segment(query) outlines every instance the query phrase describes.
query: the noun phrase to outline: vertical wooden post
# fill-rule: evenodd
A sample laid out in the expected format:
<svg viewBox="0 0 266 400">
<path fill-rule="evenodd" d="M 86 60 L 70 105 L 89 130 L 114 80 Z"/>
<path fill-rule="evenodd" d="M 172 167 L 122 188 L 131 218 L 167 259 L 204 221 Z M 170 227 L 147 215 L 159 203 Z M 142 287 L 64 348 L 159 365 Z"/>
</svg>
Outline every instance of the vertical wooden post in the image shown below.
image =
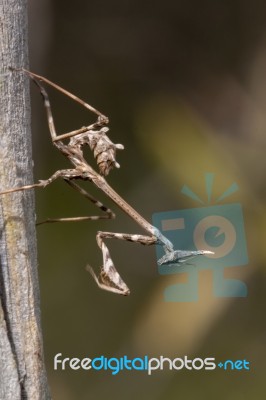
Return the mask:
<svg viewBox="0 0 266 400">
<path fill-rule="evenodd" d="M 0 196 L 0 398 L 6 400 L 29 399 L 50 399 L 43 357 L 42 332 L 41 334 L 39 291 L 37 266 L 34 195 L 33 191 L 25 191 Z M 0 190 L 17 186 L 32 182 L 32 164 L 29 97 L 29 86 L 28 79 L 22 74 L 9 72 L 9 67 L 28 67 L 27 12 L 27 0 L 0 0 Z"/>
</svg>

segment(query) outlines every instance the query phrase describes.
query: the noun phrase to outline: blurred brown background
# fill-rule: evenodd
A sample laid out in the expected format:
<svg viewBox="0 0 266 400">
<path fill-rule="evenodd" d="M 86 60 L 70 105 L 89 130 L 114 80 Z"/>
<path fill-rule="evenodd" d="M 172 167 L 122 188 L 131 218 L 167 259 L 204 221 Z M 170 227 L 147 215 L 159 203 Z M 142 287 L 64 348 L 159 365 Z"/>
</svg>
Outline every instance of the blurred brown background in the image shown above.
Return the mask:
<svg viewBox="0 0 266 400">
<path fill-rule="evenodd" d="M 266 107 L 266 3 L 261 0 L 154 1 L 118 0 L 92 2 L 78 0 L 74 2 L 41 0 L 29 1 L 30 53 L 31 70 L 47 77 L 84 99 L 110 117 L 110 137 L 116 143 L 123 143 L 126 149 L 117 154 L 121 169 L 112 171 L 107 181 L 149 221 L 154 212 L 196 207 L 196 203 L 181 194 L 180 190 L 184 183 L 205 199 L 204 172 L 216 173 L 213 197 L 217 198 L 235 181 L 241 189 L 223 203 L 240 202 L 243 206 L 250 263 L 244 268 L 234 268 L 227 274 L 248 283 L 248 298 L 220 299 L 213 296 L 211 271 L 202 271 L 200 275 L 199 301 L 195 303 L 166 303 L 163 299 L 164 288 L 183 279 L 181 275 L 162 276 L 158 274 L 154 249 L 119 241 L 107 241 L 117 268 L 131 289 L 131 297 L 125 298 L 100 291 L 84 268 L 88 262 L 96 269 L 101 265 L 101 254 L 94 239 L 97 230 L 144 233 L 114 206 L 117 220 L 47 225 L 38 227 L 39 267 L 42 303 L 42 320 L 47 367 L 53 398 L 57 400 L 123 398 L 167 399 L 187 398 L 208 399 L 261 399 L 265 390 L 265 300 L 266 278 L 265 273 L 266 189 L 265 185 Z M 248 359 L 251 363 L 251 371 L 161 371 L 149 376 L 142 372 L 123 372 L 113 377 L 110 372 L 72 371 L 53 371 L 53 356 L 62 352 L 64 357 L 94 357 L 102 354 L 108 357 L 141 357 L 146 354 L 152 357 L 215 357 L 219 359 Z M 68 167 L 66 160 L 52 148 L 42 103 L 35 86 L 32 91 L 32 104 L 35 180 L 48 178 L 56 169 Z M 62 182 L 57 182 L 44 190 L 36 191 L 37 215 L 39 220 L 50 217 L 88 215 L 98 213 L 94 208 Z M 94 117 L 62 96 L 50 91 L 58 132 L 67 132 L 92 122 Z M 108 206 L 113 206 L 105 196 L 90 185 L 89 190 Z"/>
</svg>

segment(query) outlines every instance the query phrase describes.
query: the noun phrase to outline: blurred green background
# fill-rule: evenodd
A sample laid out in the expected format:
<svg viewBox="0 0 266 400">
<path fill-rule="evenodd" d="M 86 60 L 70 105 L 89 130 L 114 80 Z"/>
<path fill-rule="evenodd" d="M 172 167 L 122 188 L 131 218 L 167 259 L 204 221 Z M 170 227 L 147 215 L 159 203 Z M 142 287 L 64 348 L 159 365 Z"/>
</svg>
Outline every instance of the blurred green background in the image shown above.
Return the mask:
<svg viewBox="0 0 266 400">
<path fill-rule="evenodd" d="M 164 276 L 158 274 L 154 248 L 120 241 L 107 241 L 117 269 L 131 289 L 131 296 L 125 298 L 99 290 L 85 269 L 87 262 L 96 269 L 101 265 L 101 254 L 95 239 L 97 230 L 136 233 L 145 233 L 88 182 L 87 189 L 117 213 L 117 220 L 58 224 L 49 224 L 38 227 L 39 268 L 45 353 L 52 395 L 57 400 L 123 398 L 132 399 L 141 398 L 158 400 L 183 398 L 210 399 L 261 399 L 265 390 L 266 323 L 265 319 L 266 199 L 265 174 L 266 119 L 265 115 L 266 95 L 266 3 L 261 0 L 156 1 L 118 0 L 90 2 L 78 0 L 74 2 L 41 0 L 29 2 L 30 44 L 31 71 L 44 75 L 90 103 L 110 118 L 110 139 L 116 143 L 124 143 L 125 149 L 116 156 L 122 168 L 111 172 L 108 182 L 150 222 L 154 212 L 197 207 L 197 203 L 182 195 L 179 190 L 185 184 L 201 197 L 206 200 L 204 177 L 205 172 L 215 172 L 213 199 L 217 198 L 235 181 L 241 189 L 221 204 L 240 202 L 243 207 L 250 264 L 243 268 L 228 268 L 225 275 L 247 282 L 248 298 L 222 299 L 214 297 L 212 290 L 212 276 L 210 271 L 201 271 L 199 282 L 199 301 L 195 303 L 165 303 L 163 297 L 164 288 L 186 278 L 185 274 Z M 219 359 L 248 359 L 252 365 L 250 371 L 226 371 L 219 369 L 212 371 L 159 371 L 150 376 L 143 372 L 124 372 L 112 377 L 111 372 L 72 371 L 53 371 L 53 357 L 62 352 L 64 357 L 127 356 L 132 358 L 147 355 L 151 357 L 215 357 Z M 52 147 L 42 102 L 35 86 L 32 91 L 32 108 L 35 180 L 48 178 L 56 169 L 68 168 L 70 164 Z M 98 210 L 60 181 L 42 190 L 36 191 L 37 216 L 40 221 L 48 217 L 95 215 Z M 63 133 L 93 122 L 94 116 L 56 92 L 49 91 L 58 132 Z"/>
</svg>

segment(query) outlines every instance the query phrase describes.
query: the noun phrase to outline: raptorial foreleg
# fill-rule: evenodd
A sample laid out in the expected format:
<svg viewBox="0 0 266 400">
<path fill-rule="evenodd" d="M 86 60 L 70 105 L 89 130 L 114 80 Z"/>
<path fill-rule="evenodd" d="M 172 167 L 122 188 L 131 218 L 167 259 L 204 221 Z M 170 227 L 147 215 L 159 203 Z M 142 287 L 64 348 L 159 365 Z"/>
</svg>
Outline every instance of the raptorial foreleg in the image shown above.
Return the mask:
<svg viewBox="0 0 266 400">
<path fill-rule="evenodd" d="M 97 243 L 100 248 L 102 252 L 103 258 L 103 265 L 100 272 L 99 276 L 96 275 L 91 267 L 87 265 L 87 269 L 91 274 L 100 288 L 115 293 L 125 295 L 130 295 L 130 290 L 117 271 L 115 267 L 106 244 L 104 243 L 104 239 L 111 239 L 111 238 L 129 241 L 145 245 L 151 245 L 157 243 L 157 238 L 154 236 L 147 236 L 143 235 L 122 233 L 104 232 L 99 231 L 96 237 Z"/>
</svg>

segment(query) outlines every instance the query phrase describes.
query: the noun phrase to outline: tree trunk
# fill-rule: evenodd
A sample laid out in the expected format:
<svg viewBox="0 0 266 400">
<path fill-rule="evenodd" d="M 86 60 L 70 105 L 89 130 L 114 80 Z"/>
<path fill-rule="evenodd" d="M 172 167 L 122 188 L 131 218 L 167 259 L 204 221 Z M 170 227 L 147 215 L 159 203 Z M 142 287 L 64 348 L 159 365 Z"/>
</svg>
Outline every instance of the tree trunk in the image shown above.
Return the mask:
<svg viewBox="0 0 266 400">
<path fill-rule="evenodd" d="M 37 399 L 50 399 L 44 365 L 40 315 L 39 292 L 37 268 L 36 239 L 34 205 L 34 193 L 30 191 L 0 195 L 0 347 L 0 399 L 6 400 Z M 32 182 L 32 167 L 29 100 L 29 86 L 28 79 L 18 72 L 9 72 L 9 67 L 28 67 L 27 22 L 27 0 L 0 0 L 0 151 L 0 191 Z"/>
</svg>

